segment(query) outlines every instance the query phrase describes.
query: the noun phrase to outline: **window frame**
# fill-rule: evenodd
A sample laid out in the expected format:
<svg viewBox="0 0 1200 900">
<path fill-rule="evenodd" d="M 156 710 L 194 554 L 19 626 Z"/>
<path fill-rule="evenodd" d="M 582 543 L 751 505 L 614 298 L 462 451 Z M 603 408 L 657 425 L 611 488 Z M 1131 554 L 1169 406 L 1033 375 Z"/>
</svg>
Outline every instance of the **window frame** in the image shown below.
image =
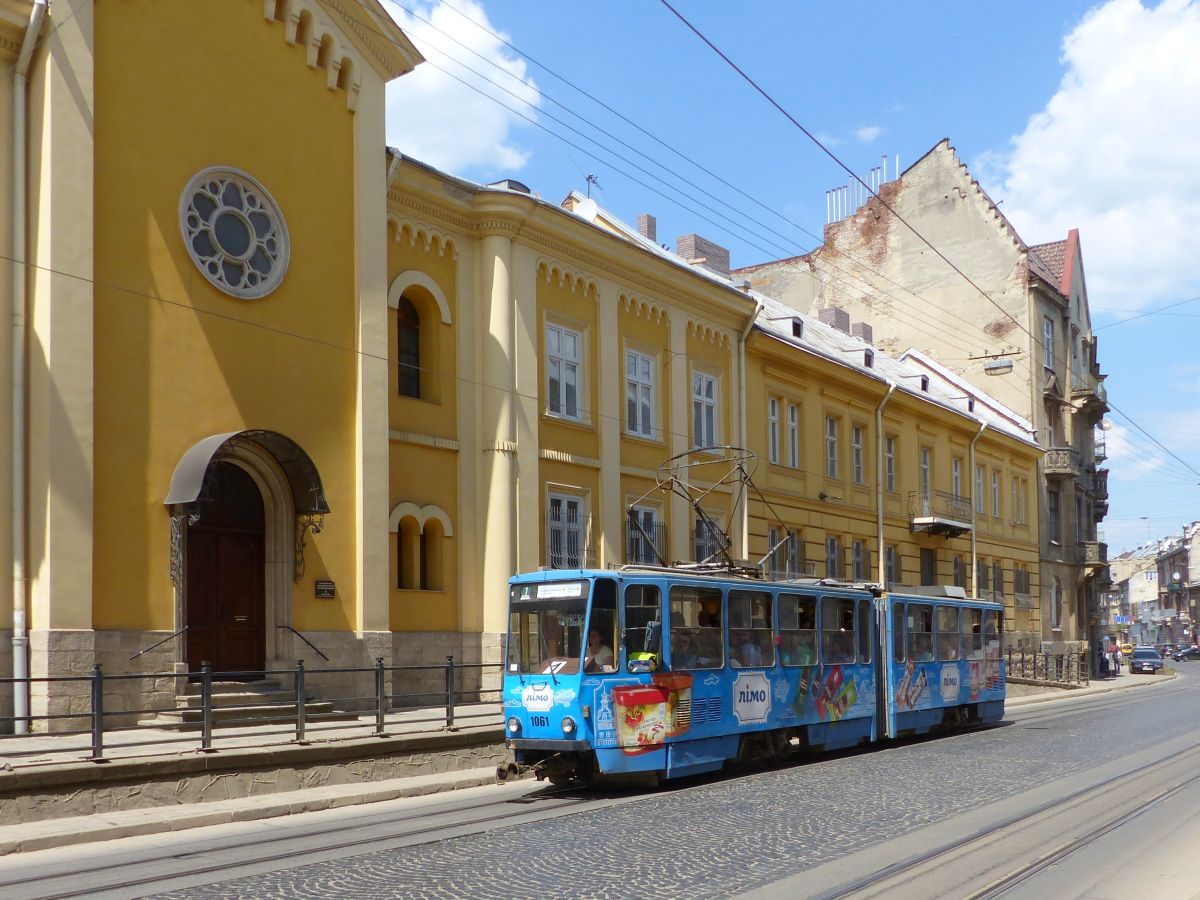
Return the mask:
<svg viewBox="0 0 1200 900">
<path fill-rule="evenodd" d="M 839 450 L 838 446 L 839 436 L 839 417 L 827 415 L 825 419 L 825 473 L 826 477 L 835 479 L 839 477 L 838 472 L 838 461 Z"/>
<path fill-rule="evenodd" d="M 777 619 L 780 636 L 780 664 L 786 668 L 796 668 L 817 666 L 820 660 L 819 651 L 820 646 L 819 611 L 818 596 L 811 594 L 803 594 L 788 592 L 780 592 L 777 597 L 778 613 Z M 811 661 L 804 663 L 785 660 L 784 655 L 791 652 L 785 637 L 792 634 L 799 636 L 807 635 Z M 807 604 L 811 611 L 811 629 L 801 628 L 800 607 Z M 790 621 L 792 617 L 787 605 L 795 600 L 791 607 L 795 614 L 796 628 L 785 627 L 785 621 Z M 799 637 L 796 643 L 796 650 L 800 647 Z"/>
<path fill-rule="evenodd" d="M 657 362 L 656 357 L 635 348 L 625 347 L 625 399 L 626 415 L 625 432 L 630 435 L 653 440 L 656 436 L 657 426 Z M 634 407 L 637 421 L 630 421 L 630 410 L 631 390 L 634 395 Z M 649 374 L 647 378 L 643 378 L 643 365 Z M 633 363 L 633 375 L 630 374 L 630 363 Z M 647 408 L 644 415 L 642 409 L 644 404 Z"/>
<path fill-rule="evenodd" d="M 985 500 L 985 466 L 977 464 L 975 472 L 975 491 L 976 495 L 974 505 L 976 513 L 983 515 L 986 511 Z"/>
<path fill-rule="evenodd" d="M 800 463 L 799 442 L 799 407 L 794 403 L 788 402 L 788 421 L 787 425 L 788 433 L 789 466 L 794 469 L 799 467 Z"/>
<path fill-rule="evenodd" d="M 719 445 L 719 411 L 720 389 L 719 377 L 701 369 L 693 368 L 691 373 L 692 393 L 692 447 L 697 448 L 715 446 Z M 705 386 L 711 387 L 712 397 L 705 397 Z M 706 433 L 698 433 L 698 428 Z"/>
<path fill-rule="evenodd" d="M 865 485 L 865 470 L 864 459 L 865 427 L 858 424 L 852 424 L 852 474 L 854 483 L 858 485 Z"/>
<path fill-rule="evenodd" d="M 886 435 L 884 444 L 885 480 L 886 490 L 890 492 L 896 492 L 896 487 L 895 473 L 896 469 L 896 435 Z"/>
<path fill-rule="evenodd" d="M 991 473 L 992 515 L 995 518 L 1001 518 L 1001 483 L 999 471 L 993 469 Z"/>
<path fill-rule="evenodd" d="M 587 560 L 588 551 L 587 498 L 586 494 L 572 492 L 560 489 L 547 490 L 545 507 L 546 525 L 546 536 L 545 557 L 548 567 L 555 569 L 570 569 L 583 568 Z M 561 519 L 556 523 L 552 516 L 555 501 L 560 502 L 564 515 L 571 504 L 578 504 L 577 525 L 571 526 L 569 518 Z M 563 548 L 561 555 L 567 563 L 577 558 L 578 565 L 554 565 L 554 539 L 556 531 L 560 532 Z M 571 534 L 576 535 L 578 542 L 577 556 L 572 557 L 568 548 Z"/>
<path fill-rule="evenodd" d="M 768 456 L 771 464 L 780 464 L 780 399 L 771 395 L 768 399 Z"/>
<path fill-rule="evenodd" d="M 400 397 L 411 399 L 421 399 L 421 318 L 420 311 L 410 299 L 402 294 L 397 300 L 396 313 L 397 329 L 396 333 L 397 345 L 397 392 Z M 415 347 L 405 348 L 406 336 L 415 343 Z M 406 391 L 406 383 L 412 389 Z"/>
<path fill-rule="evenodd" d="M 827 535 L 825 542 L 825 557 L 826 577 L 837 579 L 842 578 L 839 573 L 841 548 L 840 543 L 840 539 L 836 536 Z"/>
<path fill-rule="evenodd" d="M 1043 316 L 1043 364 L 1046 369 L 1055 370 L 1055 354 L 1054 350 L 1055 338 L 1055 326 L 1052 318 L 1048 316 Z"/>
<path fill-rule="evenodd" d="M 952 457 L 951 478 L 952 494 L 956 497 L 962 497 L 962 459 L 959 457 Z"/>
<path fill-rule="evenodd" d="M 582 329 L 557 321 L 546 320 L 544 331 L 544 359 L 546 370 L 545 388 L 546 392 L 545 415 L 571 422 L 585 422 L 583 401 L 585 390 L 585 333 Z M 567 409 L 568 384 L 566 374 L 569 365 L 574 367 L 575 406 L 573 412 Z M 575 340 L 576 351 L 574 360 L 567 358 L 562 349 L 565 335 Z M 556 396 L 552 383 L 555 360 L 559 363 L 558 390 Z M 551 350 L 551 333 L 557 334 L 557 353 Z M 553 408 L 557 404 L 560 409 Z"/>
</svg>

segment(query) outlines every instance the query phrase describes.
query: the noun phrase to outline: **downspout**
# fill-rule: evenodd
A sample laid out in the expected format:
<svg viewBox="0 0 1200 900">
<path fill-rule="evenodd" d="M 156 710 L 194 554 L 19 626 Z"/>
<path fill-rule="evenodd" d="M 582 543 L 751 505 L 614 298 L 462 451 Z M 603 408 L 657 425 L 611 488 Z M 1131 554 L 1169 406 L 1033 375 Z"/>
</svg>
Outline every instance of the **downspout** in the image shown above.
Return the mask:
<svg viewBox="0 0 1200 900">
<path fill-rule="evenodd" d="M 12 638 L 14 731 L 18 734 L 28 733 L 30 704 L 28 654 L 26 549 L 25 424 L 27 415 L 25 394 L 26 298 L 26 211 L 27 189 L 26 130 L 27 74 L 48 6 L 47 0 L 35 0 L 13 75 L 13 193 L 12 251 L 13 263 L 12 294 L 12 409 L 11 416 L 12 452 L 12 558 L 13 633 Z"/>
<path fill-rule="evenodd" d="M 738 344 L 739 394 L 739 443 L 744 448 L 748 448 L 746 365 L 746 343 L 748 336 L 764 306 L 763 301 L 757 300 L 754 312 L 746 326 L 740 334 Z M 749 495 L 745 494 L 740 526 L 741 533 L 740 544 L 742 557 L 748 556 L 749 523 Z"/>
<path fill-rule="evenodd" d="M 971 509 L 971 576 L 973 580 L 971 596 L 976 596 L 978 589 L 979 579 L 977 569 L 977 542 L 976 511 L 983 498 L 972 498 Z M 977 442 L 987 428 L 987 422 L 980 421 L 978 434 L 971 440 L 969 447 L 969 468 L 968 477 L 975 481 L 976 463 L 975 451 Z"/>
<path fill-rule="evenodd" d="M 882 415 L 884 408 L 897 388 L 897 384 L 888 380 L 888 390 L 875 411 L 875 428 L 877 439 L 876 466 L 877 501 L 877 566 L 878 582 L 881 587 L 887 587 L 884 569 L 885 553 L 884 514 L 884 438 Z"/>
</svg>

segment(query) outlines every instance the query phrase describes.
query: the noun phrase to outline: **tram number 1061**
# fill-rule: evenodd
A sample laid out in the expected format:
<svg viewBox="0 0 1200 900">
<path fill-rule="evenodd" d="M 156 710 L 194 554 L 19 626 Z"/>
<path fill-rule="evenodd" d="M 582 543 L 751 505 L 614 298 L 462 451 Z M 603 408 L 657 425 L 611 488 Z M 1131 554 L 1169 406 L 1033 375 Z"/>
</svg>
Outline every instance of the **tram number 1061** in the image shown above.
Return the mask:
<svg viewBox="0 0 1200 900">
<path fill-rule="evenodd" d="M 549 721 L 549 717 L 544 715 L 531 715 L 530 718 L 531 726 L 536 727 L 548 727 L 550 723 Z"/>
</svg>

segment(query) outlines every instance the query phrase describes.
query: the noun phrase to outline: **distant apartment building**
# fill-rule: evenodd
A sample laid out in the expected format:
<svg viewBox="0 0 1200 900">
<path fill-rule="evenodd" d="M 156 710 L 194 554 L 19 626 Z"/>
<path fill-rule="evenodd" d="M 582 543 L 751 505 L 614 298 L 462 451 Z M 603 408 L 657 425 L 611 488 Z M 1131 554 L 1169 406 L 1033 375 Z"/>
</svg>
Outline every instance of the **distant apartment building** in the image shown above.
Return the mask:
<svg viewBox="0 0 1200 900">
<path fill-rule="evenodd" d="M 1099 636 L 1099 595 L 1108 585 L 1107 547 L 1097 539 L 1097 526 L 1108 512 L 1107 473 L 1098 427 L 1108 407 L 1089 310 L 1079 235 L 1074 229 L 1060 241 L 1034 246 L 1027 244 L 958 158 L 945 139 L 895 179 L 878 185 L 878 196 L 834 212 L 825 230 L 825 244 L 808 254 L 735 270 L 734 277 L 747 279 L 752 288 L 800 310 L 824 317 L 839 313 L 871 325 L 879 350 L 898 356 L 911 349 L 986 392 L 1030 422 L 1045 455 L 1029 492 L 1040 522 L 1039 594 L 1032 598 L 1043 641 L 1055 649 Z M 978 466 L 964 476 L 977 503 L 998 497 L 1002 520 L 1016 522 L 1025 485 Z"/>
</svg>

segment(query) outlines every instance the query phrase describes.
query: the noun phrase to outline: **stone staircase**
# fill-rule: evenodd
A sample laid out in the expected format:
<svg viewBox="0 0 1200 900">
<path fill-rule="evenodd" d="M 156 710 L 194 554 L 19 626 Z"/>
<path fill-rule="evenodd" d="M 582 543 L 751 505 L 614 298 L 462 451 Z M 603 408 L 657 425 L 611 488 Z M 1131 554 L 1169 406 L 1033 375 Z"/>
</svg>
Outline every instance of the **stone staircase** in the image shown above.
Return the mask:
<svg viewBox="0 0 1200 900">
<path fill-rule="evenodd" d="M 296 701 L 295 692 L 272 678 L 256 681 L 212 682 L 213 726 L 226 725 L 236 720 L 241 724 L 252 724 L 244 720 L 253 720 L 253 724 L 295 723 Z M 197 730 L 202 727 L 203 715 L 200 683 L 189 683 L 183 694 L 175 695 L 176 709 L 157 713 L 152 718 L 144 720 L 139 724 L 175 727 L 182 730 Z M 331 701 L 313 699 L 314 695 L 309 691 L 305 704 L 306 720 L 310 722 L 335 720 L 344 721 L 357 719 L 357 713 L 335 711 Z"/>
</svg>

